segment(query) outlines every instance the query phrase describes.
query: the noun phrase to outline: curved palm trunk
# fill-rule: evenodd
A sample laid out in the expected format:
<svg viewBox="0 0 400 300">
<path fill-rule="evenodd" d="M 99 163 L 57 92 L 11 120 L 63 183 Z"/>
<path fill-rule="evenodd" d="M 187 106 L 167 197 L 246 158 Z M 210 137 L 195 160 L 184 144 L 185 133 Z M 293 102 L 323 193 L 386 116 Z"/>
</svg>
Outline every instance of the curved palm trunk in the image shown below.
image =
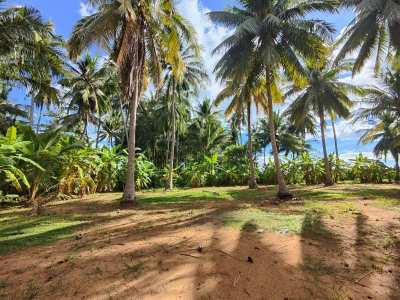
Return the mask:
<svg viewBox="0 0 400 300">
<path fill-rule="evenodd" d="M 125 98 L 130 104 L 129 108 L 130 112 L 128 147 L 128 161 L 127 176 L 121 205 L 131 205 L 136 204 L 135 185 L 135 162 L 136 140 L 136 129 L 137 111 L 142 88 L 143 73 L 144 69 L 145 57 L 144 25 L 139 15 L 139 20 L 135 22 L 133 19 L 130 19 L 126 25 L 123 40 L 119 51 L 119 55 L 117 59 L 117 63 L 119 66 L 119 71 L 121 79 L 121 83 L 124 93 Z"/>
<path fill-rule="evenodd" d="M 336 131 L 335 122 L 332 117 L 331 121 L 332 123 L 333 134 L 334 138 L 335 150 L 336 154 L 336 158 L 339 159 L 339 152 L 338 148 L 337 135 Z"/>
<path fill-rule="evenodd" d="M 97 127 L 96 138 L 96 146 L 94 147 L 98 148 L 100 135 L 100 123 L 101 125 L 100 120 L 100 114 L 99 116 Z"/>
<path fill-rule="evenodd" d="M 174 158 L 175 153 L 176 135 L 176 121 L 175 106 L 175 102 L 173 99 L 172 108 L 172 123 L 171 142 L 170 153 L 169 170 L 168 187 L 169 191 L 173 189 L 173 176 L 174 164 L 175 156 Z"/>
<path fill-rule="evenodd" d="M 333 181 L 331 171 L 331 167 L 329 161 L 325 137 L 325 119 L 324 112 L 322 107 L 319 107 L 319 112 L 318 112 L 320 120 L 321 138 L 322 143 L 323 147 L 324 158 L 325 172 L 325 184 L 326 186 L 330 186 L 334 184 Z"/>
<path fill-rule="evenodd" d="M 248 101 L 247 106 L 247 119 L 248 139 L 248 154 L 249 168 L 250 174 L 248 184 L 250 189 L 255 189 L 257 188 L 257 184 L 255 170 L 255 164 L 253 154 L 252 134 L 251 129 L 251 105 L 250 101 Z"/>
<path fill-rule="evenodd" d="M 394 154 L 395 162 L 395 169 L 396 173 L 395 178 L 395 183 L 400 184 L 400 171 L 399 158 L 400 154 L 398 152 L 395 156 Z"/>
<path fill-rule="evenodd" d="M 290 193 L 282 174 L 280 162 L 278 149 L 276 139 L 274 120 L 273 113 L 273 106 L 271 88 L 269 80 L 267 80 L 267 107 L 268 119 L 270 131 L 270 136 L 272 149 L 274 160 L 276 174 L 276 178 L 278 183 L 278 195 L 277 193 L 278 198 L 283 199 L 292 198 L 292 194 Z M 269 72 L 266 73 L 269 74 Z"/>
</svg>

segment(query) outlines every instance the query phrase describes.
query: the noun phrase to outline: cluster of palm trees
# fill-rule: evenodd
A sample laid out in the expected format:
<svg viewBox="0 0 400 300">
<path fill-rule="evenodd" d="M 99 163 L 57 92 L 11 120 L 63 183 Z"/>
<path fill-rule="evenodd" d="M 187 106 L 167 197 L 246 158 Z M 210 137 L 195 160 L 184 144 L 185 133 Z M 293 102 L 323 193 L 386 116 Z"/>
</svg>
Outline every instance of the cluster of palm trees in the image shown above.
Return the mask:
<svg viewBox="0 0 400 300">
<path fill-rule="evenodd" d="M 326 146 L 325 137 L 326 116 L 349 117 L 351 104 L 349 93 L 361 94 L 366 91 L 355 86 L 341 82 L 339 78 L 343 71 L 350 70 L 355 74 L 360 71 L 367 60 L 376 52 L 376 71 L 380 70 L 384 58 L 387 65 L 398 59 L 397 53 L 400 48 L 398 36 L 400 3 L 392 0 L 294 1 L 259 1 L 243 0 L 240 7 L 235 7 L 227 11 L 210 12 L 211 20 L 234 30 L 233 34 L 226 38 L 214 51 L 224 53 L 215 68 L 217 76 L 226 83 L 226 88 L 218 95 L 218 100 L 232 98 L 231 103 L 226 112 L 228 117 L 235 111 L 244 111 L 247 106 L 247 117 L 250 121 L 251 105 L 263 108 L 267 114 L 269 122 L 272 149 L 279 188 L 278 195 L 282 199 L 291 196 L 280 170 L 279 152 L 274 125 L 273 104 L 291 96 L 296 97 L 288 110 L 295 127 L 306 129 L 311 117 L 310 112 L 317 116 L 319 120 L 325 163 L 326 185 L 333 184 Z M 356 16 L 337 42 L 336 47 L 340 49 L 332 64 L 329 60 L 329 41 L 334 30 L 331 25 L 322 20 L 307 19 L 309 13 L 319 11 L 335 13 L 342 7 L 354 8 Z M 278 85 L 283 75 L 292 84 L 284 97 Z M 253 159 L 250 124 L 249 120 L 248 130 L 249 140 L 248 147 L 249 159 Z M 353 62 L 346 60 L 347 55 L 356 50 L 359 54 Z M 251 172 L 252 176 L 250 187 L 256 187 L 254 172 Z M 399 114 L 395 118 L 394 127 L 398 126 Z M 395 150 L 396 162 L 399 155 Z M 394 143 L 392 147 L 399 148 Z M 398 129 L 396 133 L 398 140 Z"/>
<path fill-rule="evenodd" d="M 191 155 L 211 155 L 217 145 L 229 139 L 217 118 L 218 113 L 209 100 L 201 103 L 192 119 L 190 100 L 197 95 L 207 77 L 202 64 L 200 50 L 194 28 L 178 13 L 173 0 L 87 0 L 95 9 L 93 14 L 82 18 L 75 26 L 71 37 L 66 43 L 55 34 L 52 24 L 44 21 L 36 9 L 25 7 L 0 8 L 0 123 L 2 130 L 16 119 L 28 117 L 31 124 L 38 132 L 47 125 L 42 123 L 42 109 L 47 108 L 54 121 L 52 126 L 61 125 L 80 136 L 80 140 L 90 143 L 90 136 L 95 136 L 96 147 L 105 141 L 110 145 L 122 144 L 128 148 L 128 167 L 122 204 L 135 204 L 135 156 L 138 144 L 157 160 L 157 143 L 162 143 L 167 153 L 167 188 L 172 190 L 174 183 L 174 170 L 180 161 L 177 157 L 189 141 L 198 146 L 197 152 L 190 149 Z M 241 0 L 238 7 L 209 13 L 210 20 L 229 28 L 232 32 L 214 51 L 222 56 L 215 67 L 215 75 L 225 86 L 215 100 L 216 106 L 228 99 L 229 103 L 225 113 L 230 125 L 231 140 L 236 143 L 241 137 L 241 126 L 246 122 L 249 169 L 249 188 L 257 188 L 255 152 L 258 144 L 271 145 L 278 185 L 278 196 L 283 199 L 292 197 L 281 171 L 279 152 L 301 152 L 309 146 L 304 142 L 306 134 L 316 134 L 316 123 L 320 130 L 325 163 L 325 184 L 333 184 L 325 138 L 326 118 L 331 119 L 333 127 L 335 118 L 348 118 L 351 114 L 352 103 L 350 96 L 360 95 L 370 104 L 356 118 L 374 118 L 382 121 L 362 137 L 363 142 L 379 140 L 375 154 L 392 153 L 398 165 L 399 149 L 399 98 L 400 93 L 398 65 L 400 42 L 397 33 L 400 28 L 400 4 L 394 0 Z M 366 61 L 374 55 L 377 74 L 385 67 L 393 71 L 385 75 L 385 88 L 362 88 L 344 82 L 341 78 L 345 72 L 359 73 Z M 309 18 L 310 13 L 317 12 L 337 13 L 341 7 L 349 7 L 355 10 L 355 18 L 336 42 L 332 43 L 333 27 L 327 21 Z M 23 86 L 32 100 L 29 117 L 19 106 L 9 104 L 8 97 L 9 86 Z M 265 112 L 267 118 L 259 123 L 259 132 L 253 135 L 252 125 L 254 107 Z M 109 54 L 104 61 L 86 54 L 93 44 L 101 47 Z M 274 104 L 292 100 L 287 110 L 282 114 L 274 112 Z M 348 55 L 357 51 L 355 60 L 347 60 Z M 162 124 L 162 134 L 152 134 L 159 129 Z M 35 108 L 39 108 L 39 115 L 35 120 Z M 183 134 L 186 139 L 186 144 L 179 140 Z M 340 155 L 336 141 L 336 156 Z M 145 93 L 151 89 L 152 97 Z"/>
</svg>

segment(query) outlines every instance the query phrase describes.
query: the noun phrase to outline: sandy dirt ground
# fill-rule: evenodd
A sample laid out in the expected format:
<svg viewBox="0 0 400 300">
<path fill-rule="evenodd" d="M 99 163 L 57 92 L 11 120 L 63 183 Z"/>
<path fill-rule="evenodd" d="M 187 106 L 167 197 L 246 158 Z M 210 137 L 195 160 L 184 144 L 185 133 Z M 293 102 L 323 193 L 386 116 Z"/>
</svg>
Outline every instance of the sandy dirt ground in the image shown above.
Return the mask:
<svg viewBox="0 0 400 300">
<path fill-rule="evenodd" d="M 50 211 L 66 214 L 71 213 L 92 213 L 96 215 L 95 221 L 78 232 L 71 238 L 48 245 L 33 247 L 0 257 L 0 282 L 4 283 L 0 291 L 0 299 L 92 299 L 264 299 L 269 300 L 312 299 L 400 299 L 400 211 L 377 208 L 365 199 L 356 200 L 357 212 L 341 218 L 324 217 L 321 221 L 325 234 L 316 235 L 306 234 L 275 233 L 240 230 L 224 225 L 221 215 L 239 208 L 240 202 L 210 202 L 193 204 L 143 207 L 132 210 L 119 210 L 113 195 L 102 195 L 94 200 L 77 201 L 68 205 L 54 205 Z"/>
</svg>

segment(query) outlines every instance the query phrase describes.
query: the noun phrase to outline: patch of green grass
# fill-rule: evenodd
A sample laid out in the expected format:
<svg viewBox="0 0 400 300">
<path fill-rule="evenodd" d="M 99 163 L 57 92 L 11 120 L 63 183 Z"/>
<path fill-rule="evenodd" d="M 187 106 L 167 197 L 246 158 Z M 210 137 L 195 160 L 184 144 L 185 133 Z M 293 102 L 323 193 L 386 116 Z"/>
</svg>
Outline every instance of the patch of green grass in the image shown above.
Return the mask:
<svg viewBox="0 0 400 300">
<path fill-rule="evenodd" d="M 400 209 L 400 201 L 399 199 L 383 198 L 379 198 L 374 200 L 374 205 L 380 208 L 389 208 Z M 400 191 L 399 192 L 400 194 Z"/>
<path fill-rule="evenodd" d="M 245 208 L 236 211 L 227 213 L 222 217 L 224 225 L 240 229 L 248 230 L 251 226 L 252 229 L 257 228 L 272 232 L 282 230 L 286 230 L 293 233 L 299 233 L 301 230 L 303 219 L 303 215 L 291 214 L 277 213 L 263 210 L 256 208 Z"/>
<path fill-rule="evenodd" d="M 332 202 L 310 201 L 306 201 L 304 207 L 307 210 L 313 210 L 318 211 L 323 215 L 327 215 L 331 216 L 340 215 L 348 213 L 356 213 L 357 211 L 355 204 L 352 202 L 345 201 L 341 202 Z"/>
<path fill-rule="evenodd" d="M 199 201 L 230 201 L 235 200 L 250 201 L 266 199 L 270 199 L 274 197 L 275 191 L 274 189 L 264 189 L 250 190 L 244 187 L 204 187 L 206 188 L 186 189 L 178 189 L 173 191 L 167 192 L 160 190 L 153 192 L 144 192 L 140 193 L 138 198 L 140 203 L 145 204 L 187 204 Z"/>
<path fill-rule="evenodd" d="M 74 219 L 68 219 L 55 216 L 43 216 L 39 217 L 19 216 L 7 220 L 3 220 L 0 224 L 0 256 L 23 248 L 50 243 L 61 239 L 70 237 L 76 228 L 84 222 Z"/>
</svg>

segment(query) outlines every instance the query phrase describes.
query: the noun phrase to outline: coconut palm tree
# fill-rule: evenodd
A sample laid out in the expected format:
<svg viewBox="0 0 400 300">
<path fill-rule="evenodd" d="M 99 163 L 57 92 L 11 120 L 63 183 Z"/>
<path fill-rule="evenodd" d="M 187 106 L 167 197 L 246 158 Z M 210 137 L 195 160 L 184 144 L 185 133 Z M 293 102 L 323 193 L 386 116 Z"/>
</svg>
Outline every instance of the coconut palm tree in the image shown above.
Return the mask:
<svg viewBox="0 0 400 300">
<path fill-rule="evenodd" d="M 169 150 L 170 154 L 169 161 L 169 177 L 167 189 L 171 190 L 173 189 L 173 177 L 176 146 L 177 129 L 182 132 L 186 124 L 184 123 L 185 116 L 189 116 L 188 108 L 190 108 L 189 97 L 197 93 L 199 85 L 207 78 L 207 74 L 203 67 L 202 63 L 199 58 L 196 45 L 190 45 L 181 51 L 181 60 L 179 64 L 174 63 L 167 66 L 164 78 L 164 96 L 166 97 L 169 113 L 170 135 L 170 143 Z"/>
<path fill-rule="evenodd" d="M 329 112 L 329 115 L 332 126 L 332 130 L 333 134 L 335 149 L 336 159 L 340 160 L 339 151 L 337 135 L 336 127 L 335 122 L 336 124 L 337 117 L 333 111 Z"/>
<path fill-rule="evenodd" d="M 332 67 L 330 63 L 324 57 L 316 61 L 312 61 L 308 62 L 305 68 L 307 76 L 305 81 L 299 84 L 293 84 L 285 96 L 290 97 L 295 96 L 295 99 L 288 109 L 292 121 L 295 125 L 300 127 L 304 126 L 305 121 L 307 114 L 311 111 L 319 118 L 319 122 L 324 159 L 325 173 L 325 185 L 333 185 L 333 181 L 326 144 L 325 133 L 326 119 L 326 114 L 333 113 L 338 116 L 346 118 L 350 116 L 350 108 L 353 104 L 348 96 L 350 92 L 361 93 L 362 89 L 353 85 L 345 83 L 340 81 L 339 75 L 343 72 L 349 69 L 352 65 L 350 61 L 343 62 L 336 66 Z"/>
<path fill-rule="evenodd" d="M 278 70 L 282 69 L 290 79 L 297 80 L 304 71 L 300 62 L 302 58 L 319 57 L 324 50 L 322 38 L 328 38 L 335 29 L 327 23 L 320 20 L 313 20 L 305 18 L 310 12 L 321 10 L 331 12 L 336 12 L 336 1 L 319 1 L 314 0 L 304 1 L 291 1 L 269 0 L 264 1 L 252 0 L 241 0 L 242 7 L 235 7 L 226 11 L 211 12 L 209 16 L 215 22 L 234 30 L 234 33 L 227 38 L 216 48 L 214 52 L 225 51 L 216 67 L 217 77 L 224 80 L 232 78 L 233 74 L 240 74 L 249 69 L 249 65 L 254 65 L 258 70 L 258 77 L 264 77 L 267 102 L 267 112 L 269 116 L 271 130 L 271 142 L 279 187 L 278 196 L 282 198 L 292 197 L 283 178 L 281 170 L 273 120 L 273 93 L 277 90 Z"/>
<path fill-rule="evenodd" d="M 380 73 L 380 88 L 367 88 L 367 96 L 363 99 L 363 103 L 365 103 L 366 108 L 361 111 L 357 117 L 357 119 L 372 119 L 380 116 L 383 112 L 392 113 L 400 119 L 400 72 L 393 70 L 389 69 L 384 73 Z"/>
<path fill-rule="evenodd" d="M 68 116 L 67 120 L 81 121 L 85 125 L 81 134 L 81 140 L 84 135 L 89 143 L 88 125 L 90 121 L 97 125 L 96 148 L 99 140 L 100 123 L 101 125 L 100 114 L 106 110 L 107 104 L 107 100 L 103 91 L 106 80 L 105 70 L 99 66 L 99 61 L 97 57 L 92 58 L 88 53 L 84 58 L 76 63 L 76 66 L 70 65 L 69 68 L 69 73 L 65 78 L 60 81 L 61 85 L 69 89 L 64 95 L 65 99 L 70 100 L 69 107 L 69 111 L 77 111 L 73 114 Z"/>
<path fill-rule="evenodd" d="M 146 85 L 145 76 L 150 76 L 159 87 L 162 60 L 173 65 L 182 60 L 179 52 L 182 40 L 189 40 L 191 44 L 195 44 L 193 30 L 186 20 L 176 12 L 175 5 L 172 0 L 127 0 L 123 1 L 117 0 L 91 0 L 87 2 L 96 8 L 96 12 L 89 16 L 82 18 L 75 27 L 69 43 L 70 56 L 75 59 L 86 49 L 95 42 L 112 51 L 111 55 L 118 68 L 120 83 L 125 102 L 129 103 L 130 110 L 128 155 L 128 170 L 122 203 L 135 203 L 135 178 L 136 120 L 139 101 Z"/>
<path fill-rule="evenodd" d="M 205 99 L 201 102 L 200 102 L 195 110 L 195 115 L 193 120 L 189 127 L 187 141 L 189 147 L 195 148 L 190 152 L 195 154 L 196 159 L 202 159 L 206 156 L 211 157 L 214 153 L 218 152 L 225 143 L 226 139 L 226 134 L 219 118 L 219 112 L 216 108 L 215 104 L 209 99 Z"/>
<path fill-rule="evenodd" d="M 262 107 L 265 109 L 266 100 L 265 99 L 265 94 L 263 88 L 263 81 L 258 80 L 253 76 L 258 73 L 248 70 L 248 76 L 244 77 L 246 73 L 242 73 L 234 79 L 230 79 L 226 82 L 226 86 L 218 95 L 215 101 L 217 106 L 227 99 L 231 99 L 229 104 L 225 112 L 225 116 L 229 118 L 236 112 L 240 113 L 244 110 L 246 111 L 247 127 L 247 136 L 248 140 L 247 144 L 248 148 L 249 175 L 249 189 L 257 189 L 255 161 L 253 147 L 253 138 L 251 122 L 252 122 L 252 106 L 254 103 L 257 108 Z M 253 69 L 257 71 L 257 68 Z"/>
<path fill-rule="evenodd" d="M 400 168 L 399 164 L 400 146 L 398 142 L 398 138 L 400 134 L 399 128 L 400 124 L 399 119 L 391 113 L 387 113 L 380 114 L 378 123 L 373 127 L 367 130 L 360 139 L 361 143 L 367 144 L 375 141 L 377 142 L 375 146 L 373 151 L 376 156 L 384 155 L 386 159 L 387 153 L 391 153 L 395 161 L 395 172 L 396 170 L 395 181 L 396 183 L 400 183 Z"/>
<path fill-rule="evenodd" d="M 25 111 L 21 105 L 16 104 L 12 104 L 8 96 L 11 90 L 11 87 L 5 85 L 0 82 L 0 129 L 1 127 L 0 133 L 5 134 L 7 129 L 13 124 L 14 124 L 17 118 L 21 118 L 25 119 L 29 116 Z"/>
<path fill-rule="evenodd" d="M 64 71 L 63 39 L 55 34 L 53 25 L 49 22 L 43 21 L 38 10 L 27 7 L 13 7 L 0 11 L 0 78 L 9 82 L 16 83 L 26 88 L 31 99 L 31 105 L 30 118 L 32 128 L 34 124 L 34 110 L 36 105 L 42 111 L 44 105 L 48 107 L 57 101 L 58 97 L 56 88 L 52 85 L 53 77 L 57 77 L 62 75 Z M 40 125 L 40 117 L 37 124 Z"/>
<path fill-rule="evenodd" d="M 379 121 L 377 125 L 365 133 L 361 140 L 363 142 L 380 140 L 379 141 L 374 150 L 376 155 L 387 154 L 385 153 L 391 152 L 396 162 L 396 181 L 399 181 L 399 172 L 398 168 L 399 160 L 400 133 L 398 129 L 400 126 L 400 72 L 388 69 L 386 72 L 380 75 L 380 88 L 371 88 L 367 90 L 368 94 L 364 101 L 366 107 L 361 110 L 356 117 L 354 121 L 361 120 L 377 120 Z"/>
<path fill-rule="evenodd" d="M 342 46 L 336 58 L 336 63 L 343 59 L 352 52 L 358 50 L 358 54 L 353 67 L 353 73 L 359 72 L 369 58 L 375 54 L 375 71 L 378 72 L 384 59 L 389 58 L 393 55 L 393 49 L 398 56 L 400 48 L 400 39 L 399 35 L 400 27 L 400 2 L 396 0 L 342 0 L 342 5 L 346 7 L 351 7 L 355 9 L 356 16 L 347 27 L 345 31 L 338 40 L 337 44 Z"/>
<path fill-rule="evenodd" d="M 278 149 L 279 153 L 284 153 L 286 156 L 290 153 L 297 155 L 305 151 L 310 148 L 310 145 L 305 142 L 304 137 L 298 135 L 292 131 L 292 127 L 289 120 L 286 115 L 278 112 L 274 112 L 274 122 L 275 132 Z M 255 131 L 255 138 L 261 149 L 264 149 L 264 164 L 266 164 L 265 151 L 267 146 L 271 143 L 271 139 L 269 122 L 266 118 L 260 120 L 257 127 Z"/>
</svg>

